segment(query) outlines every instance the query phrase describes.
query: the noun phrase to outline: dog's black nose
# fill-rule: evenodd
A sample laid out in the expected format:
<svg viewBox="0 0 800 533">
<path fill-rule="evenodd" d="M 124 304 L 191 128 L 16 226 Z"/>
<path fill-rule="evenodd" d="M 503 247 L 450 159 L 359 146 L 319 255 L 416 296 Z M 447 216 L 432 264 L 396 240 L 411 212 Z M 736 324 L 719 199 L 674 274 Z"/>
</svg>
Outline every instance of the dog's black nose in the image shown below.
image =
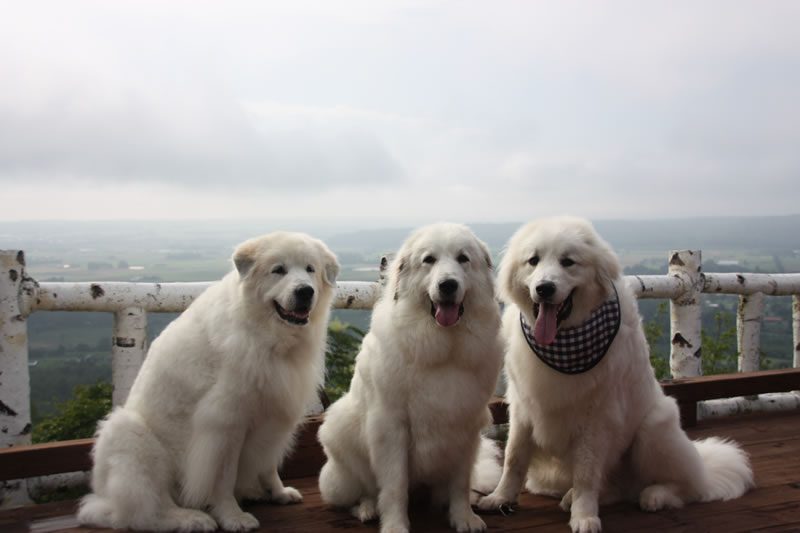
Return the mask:
<svg viewBox="0 0 800 533">
<path fill-rule="evenodd" d="M 543 298 L 548 298 L 552 297 L 556 290 L 556 285 L 552 282 L 543 282 L 536 286 L 536 290 L 537 294 Z"/>
<path fill-rule="evenodd" d="M 314 288 L 309 285 L 300 285 L 294 289 L 295 298 L 298 303 L 308 303 L 313 298 L 314 292 Z"/>
<path fill-rule="evenodd" d="M 441 294 L 446 295 L 451 295 L 455 293 L 458 289 L 458 281 L 452 279 L 448 279 L 439 283 L 439 290 Z"/>
</svg>

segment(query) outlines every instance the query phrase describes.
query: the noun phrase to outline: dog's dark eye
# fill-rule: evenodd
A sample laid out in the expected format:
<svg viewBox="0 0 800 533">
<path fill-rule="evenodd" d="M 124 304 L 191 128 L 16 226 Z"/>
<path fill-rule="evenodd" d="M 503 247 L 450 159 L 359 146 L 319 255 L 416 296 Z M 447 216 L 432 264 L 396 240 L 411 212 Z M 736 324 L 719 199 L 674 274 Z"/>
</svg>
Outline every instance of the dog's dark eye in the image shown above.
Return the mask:
<svg viewBox="0 0 800 533">
<path fill-rule="evenodd" d="M 539 259 L 538 255 L 534 255 L 534 256 L 530 258 L 528 262 L 531 266 L 535 266 L 539 263 Z"/>
<path fill-rule="evenodd" d="M 576 262 L 569 258 L 563 258 L 560 262 L 561 266 L 566 268 L 574 265 L 575 263 Z"/>
<path fill-rule="evenodd" d="M 465 263 L 469 262 L 469 258 L 464 254 L 463 253 L 459 255 L 458 254 L 457 261 L 460 263 Z"/>
<path fill-rule="evenodd" d="M 278 265 L 273 268 L 271 272 L 274 274 L 281 275 L 285 275 L 287 272 L 284 266 L 282 265 Z"/>
<path fill-rule="evenodd" d="M 310 265 L 308 265 L 306 269 L 307 272 L 310 273 L 314 273 L 315 271 L 314 267 Z"/>
<path fill-rule="evenodd" d="M 428 255 L 423 258 L 423 262 L 427 264 L 433 264 L 436 262 L 436 258 L 431 255 Z"/>
</svg>

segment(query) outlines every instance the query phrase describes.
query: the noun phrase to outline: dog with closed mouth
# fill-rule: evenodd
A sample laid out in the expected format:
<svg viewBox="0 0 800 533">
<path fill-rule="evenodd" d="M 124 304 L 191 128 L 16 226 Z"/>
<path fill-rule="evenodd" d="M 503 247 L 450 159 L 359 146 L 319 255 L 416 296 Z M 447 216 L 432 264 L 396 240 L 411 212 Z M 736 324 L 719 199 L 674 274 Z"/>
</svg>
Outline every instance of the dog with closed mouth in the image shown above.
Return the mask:
<svg viewBox="0 0 800 533">
<path fill-rule="evenodd" d="M 492 420 L 487 406 L 502 364 L 502 345 L 499 338 L 500 310 L 494 296 L 494 282 L 489 250 L 466 226 L 455 224 L 436 224 L 419 228 L 402 245 L 390 267 L 387 285 L 373 310 L 370 331 L 364 338 L 348 393 L 330 407 L 318 434 L 327 458 L 319 479 L 322 498 L 331 505 L 348 508 L 363 521 L 379 518 L 382 533 L 409 531 L 408 490 L 421 485 L 430 487 L 434 503 L 448 506 L 450 525 L 459 532 L 485 531 L 485 523 L 471 510 L 471 488 L 486 493 L 493 489 L 501 475 L 497 448 L 480 433 Z"/>
<path fill-rule="evenodd" d="M 652 368 L 635 296 L 624 280 L 615 254 L 587 220 L 571 217 L 556 217 L 534 221 L 520 228 L 510 240 L 499 269 L 499 291 L 506 306 L 503 317 L 510 424 L 503 475 L 497 488 L 477 505 L 486 511 L 516 502 L 524 482 L 530 492 L 562 497 L 561 507 L 571 513 L 569 524 L 574 533 L 595 533 L 601 530 L 598 505 L 623 499 L 637 501 L 642 509 L 652 511 L 696 501 L 724 500 L 739 497 L 754 484 L 747 455 L 734 443 L 715 438 L 692 442 L 681 429 L 677 403 L 663 393 Z"/>
<path fill-rule="evenodd" d="M 125 403 L 100 423 L 93 453 L 92 493 L 84 498 L 77 515 L 80 524 L 154 531 L 212 531 L 219 528 L 231 531 L 252 530 L 260 525 L 255 517 L 241 509 L 238 499 L 268 500 L 283 504 L 298 502 L 303 498 L 295 488 L 284 486 L 276 470 L 292 444 L 294 431 L 314 399 L 324 376 L 324 356 L 328 319 L 339 267 L 336 257 L 321 241 L 299 233 L 277 232 L 243 242 L 232 255 L 235 269 L 201 294 L 153 343 Z"/>
</svg>

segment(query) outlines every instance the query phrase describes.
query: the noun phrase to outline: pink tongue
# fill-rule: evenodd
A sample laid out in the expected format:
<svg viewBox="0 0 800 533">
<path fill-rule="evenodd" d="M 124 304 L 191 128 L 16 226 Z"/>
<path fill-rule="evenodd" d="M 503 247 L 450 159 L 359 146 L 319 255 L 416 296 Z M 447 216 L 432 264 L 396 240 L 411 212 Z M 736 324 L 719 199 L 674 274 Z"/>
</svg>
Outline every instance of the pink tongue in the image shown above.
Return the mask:
<svg viewBox="0 0 800 533">
<path fill-rule="evenodd" d="M 436 307 L 435 318 L 438 324 L 446 327 L 455 324 L 459 318 L 459 305 L 437 305 Z"/>
<path fill-rule="evenodd" d="M 534 326 L 534 338 L 539 344 L 548 345 L 552 343 L 555 339 L 557 331 L 557 319 L 558 307 L 552 304 L 542 303 L 539 307 L 539 311 L 537 319 Z"/>
</svg>

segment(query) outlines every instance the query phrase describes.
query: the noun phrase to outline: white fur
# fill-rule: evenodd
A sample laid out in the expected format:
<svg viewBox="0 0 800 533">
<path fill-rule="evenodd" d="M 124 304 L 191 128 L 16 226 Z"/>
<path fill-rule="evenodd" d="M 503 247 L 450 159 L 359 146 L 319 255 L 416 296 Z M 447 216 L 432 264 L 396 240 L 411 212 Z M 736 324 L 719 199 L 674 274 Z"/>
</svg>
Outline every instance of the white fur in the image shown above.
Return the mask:
<svg viewBox="0 0 800 533">
<path fill-rule="evenodd" d="M 491 420 L 487 406 L 502 364 L 502 348 L 498 335 L 500 315 L 494 292 L 489 250 L 464 225 L 440 224 L 420 228 L 403 244 L 393 263 L 385 291 L 373 311 L 370 331 L 363 342 L 349 392 L 330 407 L 318 435 L 328 459 L 321 472 L 319 482 L 323 499 L 330 504 L 349 508 L 361 520 L 380 518 L 382 532 L 403 532 L 409 529 L 407 509 L 409 488 L 423 484 L 431 487 L 435 502 L 449 505 L 450 524 L 458 531 L 484 531 L 486 525 L 470 508 L 470 477 L 474 488 L 488 492 L 496 485 L 501 472 L 496 447 L 479 433 Z M 449 278 L 459 282 L 454 298 L 464 306 L 463 316 L 454 325 L 443 327 L 431 316 L 431 302 L 440 300 L 439 283 Z"/>
<path fill-rule="evenodd" d="M 563 496 L 562 507 L 571 511 L 570 526 L 574 532 L 600 532 L 599 504 L 632 497 L 646 510 L 680 506 L 687 502 L 737 498 L 752 486 L 753 478 L 747 456 L 735 443 L 712 439 L 692 443 L 680 427 L 677 403 L 662 393 L 649 361 L 649 353 L 635 296 L 622 278 L 617 258 L 587 220 L 559 217 L 533 222 L 521 228 L 511 239 L 499 270 L 499 290 L 507 305 L 503 319 L 504 335 L 507 340 L 506 366 L 511 423 L 503 476 L 496 490 L 478 503 L 482 509 L 492 509 L 516 501 L 527 475 L 527 489 L 537 493 Z M 532 351 L 520 330 L 519 315 L 521 311 L 530 324 L 534 323 L 533 304 L 542 300 L 535 287 L 543 282 L 552 282 L 557 286 L 551 303 L 559 304 L 573 291 L 573 311 L 560 327 L 569 327 L 582 323 L 597 306 L 613 295 L 612 282 L 619 295 L 622 318 L 620 329 L 604 359 L 592 369 L 576 376 L 559 373 L 541 362 Z"/>
<path fill-rule="evenodd" d="M 93 492 L 83 500 L 77 517 L 83 525 L 144 530 L 212 531 L 218 527 L 234 531 L 258 528 L 258 521 L 240 508 L 236 498 L 267 499 L 283 504 L 302 500 L 298 490 L 283 485 L 276 470 L 293 443 L 293 434 L 322 381 L 324 370 L 324 349 L 330 305 L 339 267 L 336 258 L 322 242 L 302 234 L 275 233 L 243 242 L 234 253 L 236 269 L 208 289 L 154 341 L 124 406 L 116 409 L 100 424 L 94 449 Z M 306 325 L 292 324 L 279 317 L 275 302 L 287 310 L 298 310 L 297 288 L 305 285 L 315 289 Z"/>
</svg>

